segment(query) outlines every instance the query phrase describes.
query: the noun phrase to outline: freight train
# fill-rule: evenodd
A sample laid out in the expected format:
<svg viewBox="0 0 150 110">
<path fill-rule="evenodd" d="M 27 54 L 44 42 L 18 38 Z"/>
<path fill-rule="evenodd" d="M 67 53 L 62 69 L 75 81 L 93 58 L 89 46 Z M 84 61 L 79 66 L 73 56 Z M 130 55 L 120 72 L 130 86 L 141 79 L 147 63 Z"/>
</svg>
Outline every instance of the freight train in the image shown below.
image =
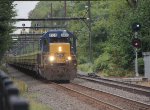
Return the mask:
<svg viewBox="0 0 150 110">
<path fill-rule="evenodd" d="M 22 68 L 35 71 L 37 76 L 38 75 L 48 80 L 55 81 L 68 81 L 72 80 L 76 77 L 77 71 L 76 49 L 76 38 L 73 33 L 67 30 L 51 30 L 47 32 L 39 39 L 39 51 L 26 54 L 25 54 L 10 56 L 8 61 L 10 65 L 12 65 L 16 67 Z"/>
</svg>

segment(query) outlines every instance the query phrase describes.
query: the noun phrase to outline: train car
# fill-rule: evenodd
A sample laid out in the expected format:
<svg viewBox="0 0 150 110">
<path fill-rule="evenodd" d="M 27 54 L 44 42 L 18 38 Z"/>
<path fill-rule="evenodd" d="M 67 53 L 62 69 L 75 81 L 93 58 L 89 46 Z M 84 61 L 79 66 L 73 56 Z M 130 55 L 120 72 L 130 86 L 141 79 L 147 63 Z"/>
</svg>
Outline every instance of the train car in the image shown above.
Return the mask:
<svg viewBox="0 0 150 110">
<path fill-rule="evenodd" d="M 70 32 L 66 30 L 51 30 L 47 32 L 40 38 L 39 42 L 40 46 L 40 50 L 39 51 L 27 54 L 12 56 L 11 57 L 8 63 L 17 67 L 23 68 L 31 70 L 36 71 L 36 75 L 37 74 L 48 80 L 59 81 L 63 81 L 61 80 L 68 81 L 73 80 L 76 76 L 77 72 L 77 68 L 76 51 L 76 39 L 74 35 Z"/>
</svg>

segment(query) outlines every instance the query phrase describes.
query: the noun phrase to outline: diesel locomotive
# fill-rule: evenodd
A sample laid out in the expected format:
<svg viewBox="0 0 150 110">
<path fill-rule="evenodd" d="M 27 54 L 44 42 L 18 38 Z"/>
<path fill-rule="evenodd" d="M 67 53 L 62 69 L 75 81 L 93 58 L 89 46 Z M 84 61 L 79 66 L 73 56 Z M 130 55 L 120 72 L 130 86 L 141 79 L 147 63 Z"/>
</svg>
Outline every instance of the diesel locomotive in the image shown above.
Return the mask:
<svg viewBox="0 0 150 110">
<path fill-rule="evenodd" d="M 35 71 L 37 75 L 39 75 L 44 78 L 48 80 L 57 81 L 68 81 L 72 80 L 76 77 L 77 71 L 76 49 L 76 38 L 73 33 L 67 30 L 51 30 L 47 32 L 39 39 L 39 51 L 34 52 L 26 54 L 11 56 L 9 59 L 9 64 L 17 67 Z"/>
</svg>

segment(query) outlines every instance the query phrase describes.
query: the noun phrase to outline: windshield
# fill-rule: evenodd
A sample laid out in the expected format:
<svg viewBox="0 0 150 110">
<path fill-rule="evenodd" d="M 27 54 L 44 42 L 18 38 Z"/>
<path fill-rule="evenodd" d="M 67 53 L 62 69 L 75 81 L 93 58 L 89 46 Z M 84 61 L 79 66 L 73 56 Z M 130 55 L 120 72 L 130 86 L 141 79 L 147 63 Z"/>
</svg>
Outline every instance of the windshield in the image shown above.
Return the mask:
<svg viewBox="0 0 150 110">
<path fill-rule="evenodd" d="M 64 37 L 60 38 L 54 37 L 56 38 L 50 38 L 50 43 L 62 42 L 67 43 L 69 42 L 69 38 L 68 37 Z"/>
</svg>

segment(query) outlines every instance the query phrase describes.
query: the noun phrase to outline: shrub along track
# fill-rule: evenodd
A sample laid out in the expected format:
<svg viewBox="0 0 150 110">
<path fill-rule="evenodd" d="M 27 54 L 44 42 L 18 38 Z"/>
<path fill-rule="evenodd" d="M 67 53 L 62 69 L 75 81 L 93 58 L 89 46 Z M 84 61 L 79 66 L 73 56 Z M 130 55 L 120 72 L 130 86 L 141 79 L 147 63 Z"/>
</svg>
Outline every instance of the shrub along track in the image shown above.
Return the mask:
<svg viewBox="0 0 150 110">
<path fill-rule="evenodd" d="M 137 102 L 130 99 L 124 98 L 120 96 L 115 95 L 108 93 L 97 90 L 96 90 L 83 86 L 73 83 L 67 84 L 59 84 L 53 83 L 55 86 L 64 90 L 71 95 L 78 98 L 79 99 L 99 109 L 108 110 L 150 110 L 150 105 L 142 103 L 143 102 Z"/>
</svg>

